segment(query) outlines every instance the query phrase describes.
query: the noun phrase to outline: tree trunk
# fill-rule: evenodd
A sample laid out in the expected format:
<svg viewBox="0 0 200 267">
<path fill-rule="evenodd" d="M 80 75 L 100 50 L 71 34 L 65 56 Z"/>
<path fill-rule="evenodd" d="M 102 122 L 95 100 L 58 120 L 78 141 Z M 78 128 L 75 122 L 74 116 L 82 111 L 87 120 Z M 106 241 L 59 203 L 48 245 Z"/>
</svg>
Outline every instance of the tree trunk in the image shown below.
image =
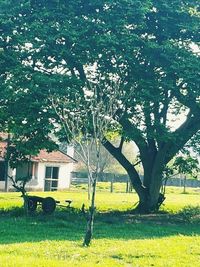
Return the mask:
<svg viewBox="0 0 200 267">
<path fill-rule="evenodd" d="M 136 191 L 138 193 L 139 199 L 139 203 L 136 208 L 134 212 L 141 213 L 149 213 L 158 211 L 158 210 L 160 206 L 163 202 L 165 198 L 163 194 L 159 193 L 162 185 L 162 169 L 163 168 L 159 167 L 156 172 L 153 173 L 156 175 L 146 174 L 145 172 L 143 184 L 138 192 L 138 188 L 135 188 L 135 184 L 132 182 L 133 187 Z M 149 168 L 148 171 L 149 173 Z"/>
<path fill-rule="evenodd" d="M 160 191 L 161 186 L 158 187 L 156 187 L 149 189 L 150 188 L 145 188 L 145 190 L 142 195 L 143 196 L 139 195 L 139 202 L 137 206 L 134 211 L 136 213 L 147 214 L 149 213 L 158 211 L 161 204 L 164 202 L 165 198 L 164 196 Z"/>
<path fill-rule="evenodd" d="M 9 166 L 10 150 L 10 140 L 11 142 L 10 137 L 11 139 L 10 134 L 8 134 L 7 145 L 6 151 L 7 149 L 7 151 L 5 159 L 5 192 L 8 192 L 9 190 L 9 178 L 8 176 Z"/>
<path fill-rule="evenodd" d="M 115 158 L 124 168 L 129 176 L 133 187 L 139 197 L 139 203 L 134 212 L 143 213 L 148 213 L 152 212 L 157 211 L 164 200 L 164 196 L 160 193 L 160 189 L 162 185 L 162 173 L 165 166 L 165 160 L 167 152 L 167 147 L 159 152 L 155 149 L 148 149 L 148 147 L 144 147 L 144 150 L 140 150 L 142 165 L 143 163 L 144 175 L 144 181 L 142 182 L 138 173 L 133 164 L 132 165 L 123 154 L 119 146 L 118 149 L 112 145 L 109 141 L 105 139 L 103 145 Z"/>
<path fill-rule="evenodd" d="M 138 209 L 142 212 L 146 212 L 146 213 L 159 211 L 158 210 L 160 206 L 163 202 L 165 198 L 163 194 L 160 191 L 162 184 L 163 171 L 165 167 L 165 161 L 166 153 L 167 153 L 165 149 L 158 151 L 151 150 L 145 151 L 147 152 L 143 154 L 142 162 L 144 171 L 144 177 L 143 184 L 146 190 L 145 189 L 145 194 L 141 199 L 139 195 L 139 202 Z"/>
<path fill-rule="evenodd" d="M 89 215 L 87 221 L 87 227 L 84 239 L 83 246 L 89 246 L 92 238 L 93 232 L 93 226 L 95 211 L 95 201 L 96 187 L 97 177 L 95 177 L 92 185 L 92 191 L 91 206 L 89 208 Z"/>
</svg>

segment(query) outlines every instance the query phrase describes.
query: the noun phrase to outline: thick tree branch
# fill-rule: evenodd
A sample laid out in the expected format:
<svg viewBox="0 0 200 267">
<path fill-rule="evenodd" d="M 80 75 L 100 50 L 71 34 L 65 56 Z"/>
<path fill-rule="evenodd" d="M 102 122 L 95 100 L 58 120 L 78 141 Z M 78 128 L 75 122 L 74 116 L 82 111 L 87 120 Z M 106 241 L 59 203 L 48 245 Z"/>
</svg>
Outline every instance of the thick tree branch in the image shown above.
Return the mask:
<svg viewBox="0 0 200 267">
<path fill-rule="evenodd" d="M 147 144 L 144 137 L 143 138 L 142 132 L 131 123 L 124 115 L 119 121 L 119 122 L 128 136 L 135 142 L 139 149 L 142 149 L 147 148 Z"/>
<path fill-rule="evenodd" d="M 165 127 L 166 125 L 167 119 L 167 115 L 169 107 L 169 103 L 170 103 L 172 97 L 171 95 L 171 91 L 167 90 L 164 94 L 164 101 L 162 102 L 163 106 L 160 112 L 159 117 L 160 115 L 160 121 L 162 118 L 162 123 Z"/>
<path fill-rule="evenodd" d="M 150 113 L 151 112 L 150 103 L 148 102 L 147 104 L 146 102 L 147 108 L 144 108 L 145 123 L 146 127 L 146 133 L 147 137 L 148 149 L 152 151 L 152 152 L 156 152 L 157 151 L 156 146 L 155 140 L 154 137 L 154 127 L 152 119 Z"/>
<path fill-rule="evenodd" d="M 125 141 L 123 136 L 122 135 L 118 149 L 120 150 L 121 153 L 123 147 L 124 141 Z"/>
<path fill-rule="evenodd" d="M 104 146 L 110 153 L 123 167 L 127 172 L 131 180 L 133 186 L 139 196 L 143 197 L 143 196 L 145 189 L 139 176 L 133 164 L 130 163 L 127 159 L 121 152 L 119 149 L 114 146 L 105 138 L 104 137 L 103 144 Z"/>
<path fill-rule="evenodd" d="M 191 115 L 191 111 L 188 115 L 188 117 L 186 120 L 173 134 L 172 140 L 168 143 L 166 145 L 168 146 L 168 150 L 167 155 L 166 162 L 167 164 L 172 157 L 185 145 L 189 139 L 191 139 L 193 135 L 195 135 L 200 128 L 200 116 L 196 115 L 197 116 Z"/>
</svg>

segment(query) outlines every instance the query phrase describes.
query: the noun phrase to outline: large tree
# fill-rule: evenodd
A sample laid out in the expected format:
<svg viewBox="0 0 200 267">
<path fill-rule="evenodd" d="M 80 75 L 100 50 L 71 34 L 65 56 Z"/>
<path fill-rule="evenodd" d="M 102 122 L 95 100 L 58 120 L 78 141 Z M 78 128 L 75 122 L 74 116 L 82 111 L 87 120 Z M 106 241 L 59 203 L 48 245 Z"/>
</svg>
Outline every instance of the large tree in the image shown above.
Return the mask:
<svg viewBox="0 0 200 267">
<path fill-rule="evenodd" d="M 9 60 L 15 59 L 11 67 L 6 64 L 1 79 L 2 88 L 6 92 L 10 90 L 15 93 L 13 106 L 17 106 L 22 96 L 30 97 L 34 100 L 34 95 L 41 94 L 42 114 L 48 113 L 48 120 L 52 127 L 57 126 L 58 119 L 51 108 L 51 96 L 71 99 L 70 109 L 73 109 L 73 103 L 78 99 L 84 98 L 89 83 L 98 83 L 105 102 L 111 96 L 107 94 L 107 87 L 119 88 L 119 108 L 114 117 L 115 126 L 121 139 L 120 145 L 116 148 L 106 136 L 103 143 L 106 148 L 119 162 L 127 172 L 139 197 L 138 211 L 148 212 L 159 207 L 159 194 L 162 182 L 162 173 L 168 162 L 193 138 L 198 135 L 200 127 L 200 104 L 199 73 L 200 69 L 199 58 L 199 1 L 195 0 L 186 1 L 152 0 L 141 1 L 129 0 L 86 1 L 82 0 L 76 1 L 53 0 L 49 1 L 41 0 L 7 0 L 2 2 L 2 7 L 1 22 L 1 28 L 0 47 L 4 48 L 3 56 Z M 132 140 L 137 145 L 144 172 L 144 181 L 141 180 L 132 162 L 122 154 L 123 140 Z"/>
</svg>

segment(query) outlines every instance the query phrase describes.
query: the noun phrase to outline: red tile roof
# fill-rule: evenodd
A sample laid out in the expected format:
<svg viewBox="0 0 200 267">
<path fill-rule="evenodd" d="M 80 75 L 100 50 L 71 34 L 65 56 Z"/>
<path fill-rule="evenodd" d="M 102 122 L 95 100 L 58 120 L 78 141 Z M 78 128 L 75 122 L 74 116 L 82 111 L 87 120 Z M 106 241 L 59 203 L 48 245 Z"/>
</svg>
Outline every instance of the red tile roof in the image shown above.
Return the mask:
<svg viewBox="0 0 200 267">
<path fill-rule="evenodd" d="M 46 150 L 41 150 L 37 156 L 33 156 L 31 157 L 31 161 L 38 162 L 51 162 L 68 163 L 74 163 L 77 161 L 66 154 L 60 151 L 47 152 Z"/>
<path fill-rule="evenodd" d="M 38 155 L 34 156 L 31 157 L 31 161 L 36 162 L 49 162 L 66 163 L 75 163 L 76 161 L 76 160 L 64 153 L 60 151 L 47 152 L 46 150 L 41 150 Z M 4 160 L 5 152 L 6 152 L 7 142 L 0 141 L 0 160 Z"/>
</svg>

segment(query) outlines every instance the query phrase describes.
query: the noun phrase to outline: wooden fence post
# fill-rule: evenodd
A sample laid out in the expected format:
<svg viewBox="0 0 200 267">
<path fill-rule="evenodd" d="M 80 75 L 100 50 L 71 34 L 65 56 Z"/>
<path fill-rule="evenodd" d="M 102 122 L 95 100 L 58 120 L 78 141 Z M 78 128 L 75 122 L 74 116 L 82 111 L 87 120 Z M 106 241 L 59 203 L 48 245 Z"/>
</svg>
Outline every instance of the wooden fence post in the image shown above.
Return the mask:
<svg viewBox="0 0 200 267">
<path fill-rule="evenodd" d="M 131 181 L 129 181 L 129 193 L 131 193 L 133 189 Z"/>
<path fill-rule="evenodd" d="M 110 187 L 110 191 L 112 194 L 113 190 L 113 179 L 111 179 Z"/>
<path fill-rule="evenodd" d="M 114 183 L 116 179 L 115 175 L 114 173 L 112 178 L 111 179 L 110 190 L 111 194 L 114 190 Z"/>
<path fill-rule="evenodd" d="M 127 179 L 126 186 L 126 193 L 130 192 L 129 191 L 129 181 Z"/>
</svg>

